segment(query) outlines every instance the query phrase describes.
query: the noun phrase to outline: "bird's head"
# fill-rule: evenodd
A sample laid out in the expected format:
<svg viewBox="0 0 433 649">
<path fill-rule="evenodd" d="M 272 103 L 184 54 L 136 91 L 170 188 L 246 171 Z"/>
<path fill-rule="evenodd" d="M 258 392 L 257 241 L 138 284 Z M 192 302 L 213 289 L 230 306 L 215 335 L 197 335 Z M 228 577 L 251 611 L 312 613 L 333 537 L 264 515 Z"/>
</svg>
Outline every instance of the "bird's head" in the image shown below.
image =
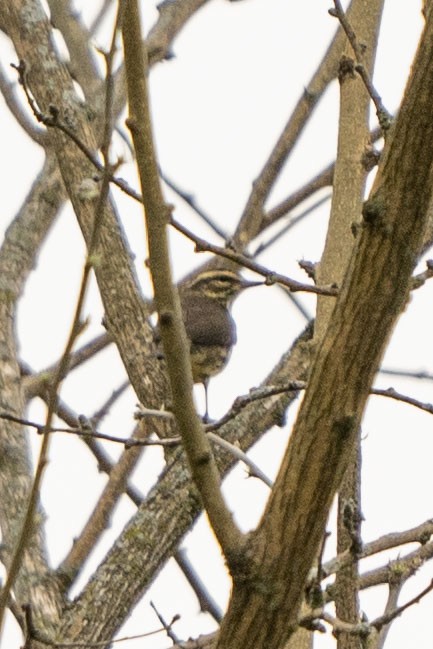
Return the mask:
<svg viewBox="0 0 433 649">
<path fill-rule="evenodd" d="M 181 290 L 190 292 L 219 302 L 225 306 L 229 306 L 234 298 L 244 289 L 262 284 L 262 282 L 250 281 L 243 278 L 233 271 L 222 269 L 217 270 L 208 270 L 199 274 Z"/>
</svg>

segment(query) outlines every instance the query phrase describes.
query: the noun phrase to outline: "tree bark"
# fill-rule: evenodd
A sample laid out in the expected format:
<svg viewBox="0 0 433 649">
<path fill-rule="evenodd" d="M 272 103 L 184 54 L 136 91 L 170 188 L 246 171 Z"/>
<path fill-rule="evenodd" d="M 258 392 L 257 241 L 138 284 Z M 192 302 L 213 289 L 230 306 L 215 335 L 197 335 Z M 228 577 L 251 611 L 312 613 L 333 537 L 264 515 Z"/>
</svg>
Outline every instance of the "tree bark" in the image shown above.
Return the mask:
<svg viewBox="0 0 433 649">
<path fill-rule="evenodd" d="M 351 455 L 372 381 L 393 328 L 409 297 L 411 275 L 418 258 L 425 229 L 433 178 L 433 20 L 430 13 L 421 39 L 399 115 L 387 142 L 374 187 L 363 211 L 363 223 L 346 280 L 342 286 L 328 330 L 314 362 L 307 392 L 273 491 L 259 526 L 251 536 L 248 559 L 235 578 L 231 603 L 222 624 L 217 647 L 235 649 L 281 648 L 295 626 L 306 578 L 323 536 L 329 508 Z"/>
</svg>

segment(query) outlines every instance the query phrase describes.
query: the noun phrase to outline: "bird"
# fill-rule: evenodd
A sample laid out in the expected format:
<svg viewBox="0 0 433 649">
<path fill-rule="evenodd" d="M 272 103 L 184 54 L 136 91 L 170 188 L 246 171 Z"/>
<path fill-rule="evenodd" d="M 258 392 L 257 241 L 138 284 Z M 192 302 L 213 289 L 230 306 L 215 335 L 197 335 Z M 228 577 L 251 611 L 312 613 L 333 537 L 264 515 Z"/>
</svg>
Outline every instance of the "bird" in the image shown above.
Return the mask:
<svg viewBox="0 0 433 649">
<path fill-rule="evenodd" d="M 208 385 L 210 378 L 221 372 L 229 361 L 232 349 L 237 340 L 236 325 L 230 311 L 232 305 L 235 299 L 243 290 L 263 284 L 262 282 L 246 280 L 234 271 L 223 269 L 202 271 L 180 288 L 179 293 L 183 319 L 187 337 L 190 345 L 190 353 L 193 382 L 197 384 L 203 384 L 205 395 L 205 421 L 208 417 Z"/>
</svg>

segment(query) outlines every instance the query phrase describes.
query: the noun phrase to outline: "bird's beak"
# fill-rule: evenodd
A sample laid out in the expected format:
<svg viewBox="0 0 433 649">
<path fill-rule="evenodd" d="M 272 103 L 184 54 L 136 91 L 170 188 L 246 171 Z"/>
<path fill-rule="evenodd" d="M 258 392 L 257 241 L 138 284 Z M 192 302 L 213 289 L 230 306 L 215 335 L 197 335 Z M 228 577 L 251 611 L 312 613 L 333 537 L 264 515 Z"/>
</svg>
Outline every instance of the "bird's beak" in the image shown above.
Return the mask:
<svg viewBox="0 0 433 649">
<path fill-rule="evenodd" d="M 247 288 L 264 285 L 266 283 L 263 281 L 256 281 L 242 280 L 242 284 L 241 286 L 242 290 Z"/>
</svg>

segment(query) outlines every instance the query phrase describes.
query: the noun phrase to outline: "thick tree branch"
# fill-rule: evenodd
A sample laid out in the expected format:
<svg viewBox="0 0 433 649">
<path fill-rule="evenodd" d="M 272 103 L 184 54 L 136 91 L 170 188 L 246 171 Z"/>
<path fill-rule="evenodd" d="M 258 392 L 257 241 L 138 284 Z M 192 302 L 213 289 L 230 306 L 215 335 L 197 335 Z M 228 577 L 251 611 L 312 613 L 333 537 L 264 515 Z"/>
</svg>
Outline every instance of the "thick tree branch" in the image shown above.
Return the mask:
<svg viewBox="0 0 433 649">
<path fill-rule="evenodd" d="M 334 282 L 341 287 L 354 244 L 353 227 L 360 222 L 368 169 L 364 163 L 366 152 L 370 146 L 369 117 L 370 98 L 359 76 L 355 74 L 350 45 L 346 43 L 340 63 L 338 76 L 340 95 L 339 129 L 336 161 L 333 180 L 332 205 L 324 251 L 316 273 L 316 282 Z M 358 585 L 357 581 L 358 569 L 357 555 L 360 549 L 361 493 L 360 489 L 361 471 L 361 431 L 359 430 L 341 486 L 338 498 L 337 537 L 337 552 L 341 552 L 348 547 L 351 551 L 352 561 L 336 574 L 335 597 L 336 614 L 338 618 L 352 624 L 359 623 Z M 363 58 L 366 74 L 370 76 L 373 69 L 384 0 L 373 0 L 366 11 L 365 2 L 354 2 L 352 9 L 352 21 L 358 37 L 364 45 L 365 53 Z M 319 342 L 325 334 L 335 302 L 318 298 L 315 334 Z M 340 633 L 337 640 L 337 649 L 359 649 L 359 638 L 353 634 Z"/>
<path fill-rule="evenodd" d="M 67 638 L 90 637 L 97 640 L 117 631 L 129 614 L 132 607 L 153 581 L 155 572 L 175 553 L 179 544 L 198 516 L 202 507 L 197 491 L 191 481 L 183 453 L 176 451 L 170 458 L 169 464 L 156 485 L 146 497 L 144 501 L 96 572 L 93 579 L 85 588 L 69 611 L 63 627 Z M 245 452 L 257 439 L 257 430 L 266 430 L 275 425 L 282 425 L 287 408 L 296 399 L 296 394 L 284 392 L 249 404 L 238 415 L 219 430 L 221 437 L 240 446 Z M 264 382 L 264 386 L 286 385 L 290 380 L 305 380 L 309 363 L 311 328 L 308 328 L 281 360 L 277 367 Z M 235 459 L 226 452 L 220 452 L 218 456 L 220 471 L 225 474 L 233 465 Z M 83 630 L 84 621 L 88 619 L 88 610 L 93 611 L 92 623 Z M 102 598 L 98 596 L 101 591 L 106 595 Z M 104 620 L 104 625 L 99 624 L 99 620 Z"/>
<path fill-rule="evenodd" d="M 0 251 L 0 305 L 0 353 L 2 360 L 0 364 L 0 408 L 21 417 L 24 412 L 24 398 L 17 355 L 16 331 L 13 326 L 16 315 L 17 302 L 24 289 L 25 283 L 34 266 L 41 244 L 45 239 L 64 199 L 64 190 L 53 156 L 48 155 L 42 170 L 35 181 L 19 212 L 6 232 L 4 241 Z M 2 532 L 2 560 L 9 569 L 32 484 L 31 455 L 26 434 L 22 427 L 3 421 L 1 427 L 0 444 L 1 456 L 6 460 L 0 463 L 0 520 Z M 40 508 L 29 541 L 32 550 L 24 553 L 15 587 L 15 599 L 21 604 L 26 602 L 32 605 L 35 617 L 41 627 L 50 628 L 58 621 L 62 600 L 56 583 L 49 575 L 44 535 L 41 524 L 43 513 Z"/>
<path fill-rule="evenodd" d="M 309 383 L 285 457 L 260 525 L 252 538 L 250 555 L 254 557 L 249 580 L 235 582 L 232 601 L 222 624 L 218 647 L 244 648 L 281 647 L 286 640 L 287 626 L 278 624 L 278 620 L 296 620 L 306 578 L 324 532 L 328 511 L 350 456 L 372 382 L 390 334 L 408 298 L 411 276 L 421 248 L 433 183 L 433 19 L 429 19 L 421 39 L 401 108 L 389 144 L 385 148 L 373 191 L 363 210 L 364 221 L 346 279 L 340 292 L 328 330 L 314 362 Z"/>
<path fill-rule="evenodd" d="M 93 99 L 98 95 L 103 83 L 99 76 L 98 68 L 95 58 L 95 49 L 90 38 L 90 34 L 85 27 L 82 21 L 78 19 L 77 11 L 73 9 L 70 0 L 48 0 L 53 25 L 60 31 L 68 49 L 70 59 L 68 65 L 72 76 L 80 85 L 88 100 Z"/>
</svg>

